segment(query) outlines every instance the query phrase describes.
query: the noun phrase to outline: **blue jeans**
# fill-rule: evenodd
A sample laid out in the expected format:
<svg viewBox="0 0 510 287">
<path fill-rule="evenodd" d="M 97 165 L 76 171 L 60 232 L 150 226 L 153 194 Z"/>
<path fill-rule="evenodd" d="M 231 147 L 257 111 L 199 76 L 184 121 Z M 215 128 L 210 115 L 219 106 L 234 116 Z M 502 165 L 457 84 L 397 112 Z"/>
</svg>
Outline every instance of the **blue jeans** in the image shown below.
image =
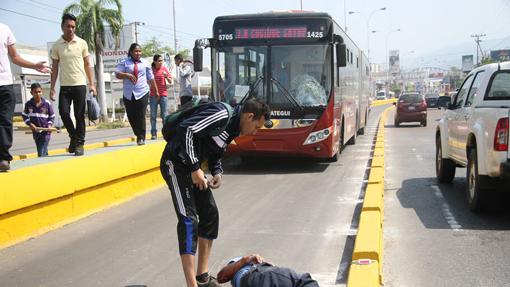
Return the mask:
<svg viewBox="0 0 510 287">
<path fill-rule="evenodd" d="M 43 157 L 48 156 L 48 150 L 49 138 L 44 132 L 42 133 L 34 133 L 33 135 L 36 145 L 37 149 L 38 157 Z"/>
<path fill-rule="evenodd" d="M 149 101 L 150 105 L 150 113 L 151 131 L 151 135 L 156 137 L 157 133 L 156 123 L 158 104 L 160 107 L 160 115 L 163 121 L 168 114 L 167 106 L 168 98 L 166 97 L 159 97 L 159 99 L 158 100 L 155 96 L 151 96 Z"/>
</svg>

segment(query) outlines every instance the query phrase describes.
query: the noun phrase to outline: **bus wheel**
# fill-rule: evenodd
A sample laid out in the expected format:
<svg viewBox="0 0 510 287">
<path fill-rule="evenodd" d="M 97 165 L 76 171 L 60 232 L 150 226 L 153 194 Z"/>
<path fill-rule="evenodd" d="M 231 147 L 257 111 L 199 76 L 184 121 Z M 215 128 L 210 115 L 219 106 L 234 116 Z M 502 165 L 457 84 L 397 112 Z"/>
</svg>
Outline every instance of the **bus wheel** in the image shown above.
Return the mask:
<svg viewBox="0 0 510 287">
<path fill-rule="evenodd" d="M 330 158 L 326 161 L 329 162 L 337 162 L 342 151 L 342 146 L 341 141 L 343 140 L 339 139 L 338 144 L 337 150 L 335 154 Z"/>
</svg>

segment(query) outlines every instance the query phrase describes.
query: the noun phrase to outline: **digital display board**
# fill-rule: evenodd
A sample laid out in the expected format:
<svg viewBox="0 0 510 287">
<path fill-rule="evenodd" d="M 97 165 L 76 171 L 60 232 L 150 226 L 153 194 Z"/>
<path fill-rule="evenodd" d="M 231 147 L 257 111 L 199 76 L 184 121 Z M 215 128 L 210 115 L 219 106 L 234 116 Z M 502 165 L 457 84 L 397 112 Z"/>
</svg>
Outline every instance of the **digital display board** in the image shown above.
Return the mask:
<svg viewBox="0 0 510 287">
<path fill-rule="evenodd" d="M 308 38 L 307 27 L 305 26 L 294 26 L 292 27 L 249 27 L 235 28 L 234 39 L 238 40 L 249 39 L 278 39 L 301 38 Z"/>
</svg>

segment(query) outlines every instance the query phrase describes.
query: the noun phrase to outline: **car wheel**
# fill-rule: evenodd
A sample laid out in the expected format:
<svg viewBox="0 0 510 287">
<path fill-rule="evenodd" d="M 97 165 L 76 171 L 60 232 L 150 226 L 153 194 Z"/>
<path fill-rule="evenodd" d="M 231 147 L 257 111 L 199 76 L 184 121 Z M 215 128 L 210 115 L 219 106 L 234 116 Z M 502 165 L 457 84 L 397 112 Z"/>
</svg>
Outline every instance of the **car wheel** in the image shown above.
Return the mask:
<svg viewBox="0 0 510 287">
<path fill-rule="evenodd" d="M 468 204 L 469 209 L 474 212 L 482 211 L 485 208 L 489 190 L 480 186 L 480 177 L 478 173 L 478 166 L 477 151 L 476 147 L 469 150 L 468 157 L 468 164 L 466 174 L 466 192 Z"/>
<path fill-rule="evenodd" d="M 421 122 L 421 125 L 424 127 L 428 126 L 427 125 L 427 121 L 425 120 Z"/>
<path fill-rule="evenodd" d="M 455 176 L 456 164 L 450 159 L 442 158 L 442 151 L 441 140 L 439 136 L 436 140 L 436 177 L 440 183 L 450 183 Z"/>
</svg>

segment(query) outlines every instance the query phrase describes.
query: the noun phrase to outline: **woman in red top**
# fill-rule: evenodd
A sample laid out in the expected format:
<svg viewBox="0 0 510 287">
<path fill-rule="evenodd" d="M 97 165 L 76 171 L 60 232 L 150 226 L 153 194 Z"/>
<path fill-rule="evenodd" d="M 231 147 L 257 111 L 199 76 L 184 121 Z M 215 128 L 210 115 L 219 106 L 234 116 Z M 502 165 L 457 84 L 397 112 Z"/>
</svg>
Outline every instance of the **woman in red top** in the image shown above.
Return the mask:
<svg viewBox="0 0 510 287">
<path fill-rule="evenodd" d="M 172 84 L 172 80 L 171 75 L 169 71 L 163 64 L 163 57 L 157 53 L 153 58 L 152 69 L 154 75 L 154 79 L 156 83 L 159 93 L 159 97 L 157 96 L 155 91 L 151 88 L 150 97 L 149 104 L 150 102 L 150 111 L 151 133 L 151 140 L 155 140 L 157 137 L 157 131 L 156 124 L 158 104 L 160 107 L 160 114 L 163 121 L 168 113 L 167 105 L 168 101 L 167 84 L 170 85 Z"/>
</svg>

